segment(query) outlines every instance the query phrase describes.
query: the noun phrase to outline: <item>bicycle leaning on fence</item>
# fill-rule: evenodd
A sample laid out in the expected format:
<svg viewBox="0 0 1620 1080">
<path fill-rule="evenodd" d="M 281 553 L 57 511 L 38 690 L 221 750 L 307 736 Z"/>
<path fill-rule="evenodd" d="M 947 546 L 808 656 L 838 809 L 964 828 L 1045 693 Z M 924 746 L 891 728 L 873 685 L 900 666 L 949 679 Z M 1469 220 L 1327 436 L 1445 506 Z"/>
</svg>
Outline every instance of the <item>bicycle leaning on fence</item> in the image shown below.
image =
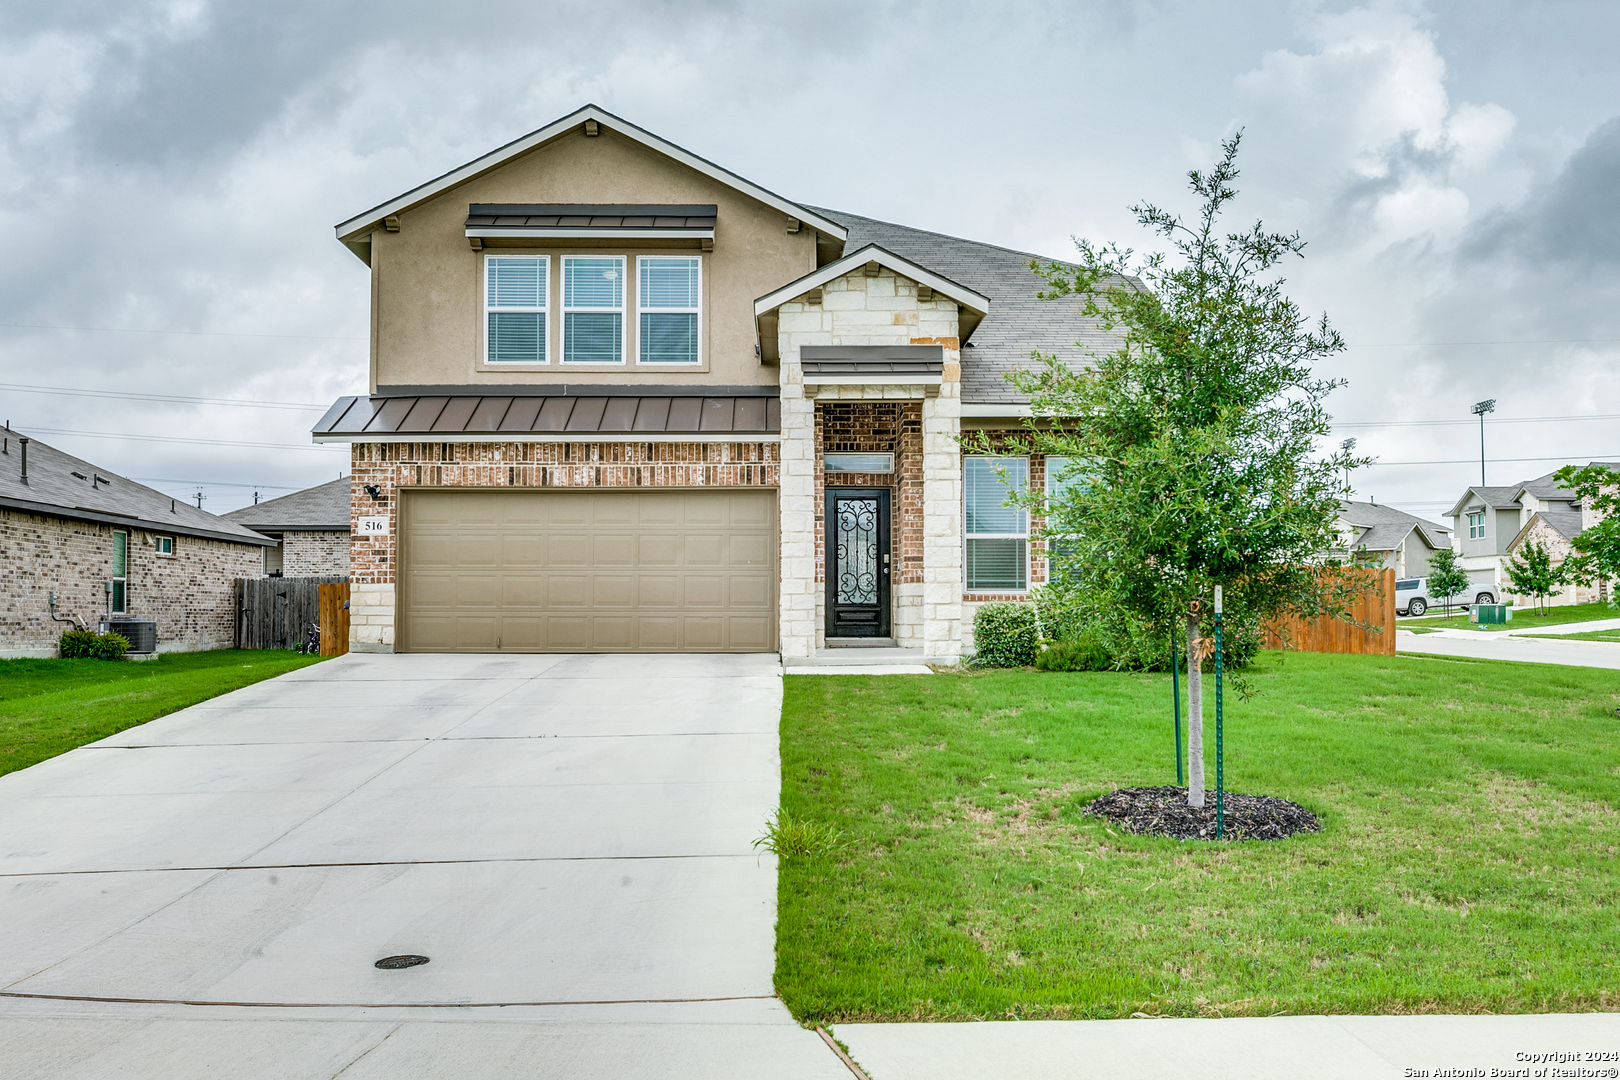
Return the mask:
<svg viewBox="0 0 1620 1080">
<path fill-rule="evenodd" d="M 310 655 L 319 655 L 321 648 L 321 629 L 319 623 L 310 623 L 308 633 L 305 640 L 298 648 L 299 653 Z"/>
</svg>

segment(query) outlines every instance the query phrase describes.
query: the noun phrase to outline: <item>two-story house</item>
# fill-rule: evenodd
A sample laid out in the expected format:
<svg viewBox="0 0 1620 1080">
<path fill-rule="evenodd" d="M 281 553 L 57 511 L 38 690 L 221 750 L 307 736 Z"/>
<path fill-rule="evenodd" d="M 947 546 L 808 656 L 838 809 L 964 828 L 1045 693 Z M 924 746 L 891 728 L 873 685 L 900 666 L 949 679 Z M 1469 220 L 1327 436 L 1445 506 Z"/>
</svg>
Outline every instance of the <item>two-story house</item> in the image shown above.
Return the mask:
<svg viewBox="0 0 1620 1080">
<path fill-rule="evenodd" d="M 336 226 L 339 239 L 371 269 L 370 393 L 338 400 L 313 430 L 316 441 L 352 443 L 352 648 L 358 651 L 779 651 L 789 659 L 844 645 L 893 645 L 940 663 L 960 658 L 977 602 L 1023 595 L 1046 574 L 1029 515 L 1004 505 L 1003 465 L 1017 484 L 1044 485 L 1047 463 L 1038 458 L 963 456 L 963 430 L 1016 428 L 1029 406 L 1002 377 L 1038 349 L 1080 363 L 1080 341 L 1106 350 L 1112 341 L 1072 303 L 1039 302 L 1030 255 L 791 201 L 591 105 Z"/>
<path fill-rule="evenodd" d="M 1568 543 L 1583 527 L 1583 510 L 1578 493 L 1562 487 L 1551 472 L 1536 478 L 1505 486 L 1472 486 L 1454 505 L 1448 516 L 1453 520 L 1460 562 L 1476 581 L 1492 580 L 1500 595 L 1509 592 L 1503 565 L 1531 540 L 1538 540 L 1554 551 L 1556 563 L 1568 549 Z M 1568 590 L 1553 602 L 1576 603 L 1577 591 Z M 1593 514 L 1589 507 L 1585 515 L 1590 519 Z"/>
<path fill-rule="evenodd" d="M 1430 559 L 1432 552 L 1453 547 L 1451 533 L 1444 527 L 1384 505 L 1342 500 L 1338 522 L 1347 555 L 1366 565 L 1394 569 L 1398 578 L 1428 576 Z"/>
</svg>

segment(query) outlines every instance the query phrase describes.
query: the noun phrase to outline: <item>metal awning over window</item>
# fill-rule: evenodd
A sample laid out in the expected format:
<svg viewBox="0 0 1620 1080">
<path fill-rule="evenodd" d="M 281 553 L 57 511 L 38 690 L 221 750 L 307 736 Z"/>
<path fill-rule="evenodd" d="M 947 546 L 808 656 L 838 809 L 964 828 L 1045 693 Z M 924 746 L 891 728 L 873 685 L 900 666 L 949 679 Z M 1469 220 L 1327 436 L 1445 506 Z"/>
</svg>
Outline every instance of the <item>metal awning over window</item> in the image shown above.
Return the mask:
<svg viewBox="0 0 1620 1080">
<path fill-rule="evenodd" d="M 471 204 L 464 231 L 468 238 L 487 239 L 559 238 L 582 237 L 633 239 L 681 239 L 714 240 L 717 205 L 611 204 Z"/>
<path fill-rule="evenodd" d="M 580 441 L 608 439 L 646 441 L 776 440 L 780 432 L 780 405 L 776 396 L 555 395 L 441 395 L 361 396 L 340 398 L 311 432 L 315 442 L 490 441 Z"/>
<path fill-rule="evenodd" d="M 901 345 L 897 346 L 804 346 L 799 349 L 805 385 L 852 384 L 941 385 L 943 375 L 943 348 L 939 345 Z"/>
</svg>

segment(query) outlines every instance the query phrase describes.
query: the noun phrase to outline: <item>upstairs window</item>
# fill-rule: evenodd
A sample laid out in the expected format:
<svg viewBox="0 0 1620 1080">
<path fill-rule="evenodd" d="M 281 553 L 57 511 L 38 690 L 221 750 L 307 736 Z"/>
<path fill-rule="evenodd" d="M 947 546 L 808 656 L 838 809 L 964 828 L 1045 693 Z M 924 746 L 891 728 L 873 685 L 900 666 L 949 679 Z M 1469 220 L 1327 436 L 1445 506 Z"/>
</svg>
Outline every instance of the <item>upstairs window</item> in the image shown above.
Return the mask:
<svg viewBox="0 0 1620 1080">
<path fill-rule="evenodd" d="M 624 279 L 626 262 L 623 256 L 581 256 L 563 258 L 563 362 L 579 364 L 623 364 Z"/>
<path fill-rule="evenodd" d="M 639 364 L 698 364 L 700 359 L 699 339 L 701 259 L 693 257 L 638 257 Z"/>
<path fill-rule="evenodd" d="M 1029 459 L 1020 457 L 974 457 L 964 460 L 965 524 L 965 583 L 968 591 L 989 592 L 1021 592 L 1028 587 L 1028 515 L 1021 507 L 1005 505 L 1010 495 L 1028 489 Z M 998 473 L 1003 468 L 1010 483 L 1003 481 Z"/>
<path fill-rule="evenodd" d="M 1467 514 L 1470 539 L 1484 539 L 1486 534 L 1485 525 L 1485 514 L 1481 512 Z"/>
<path fill-rule="evenodd" d="M 549 289 L 549 257 L 486 256 L 486 363 L 548 363 L 547 338 L 547 304 Z"/>
</svg>

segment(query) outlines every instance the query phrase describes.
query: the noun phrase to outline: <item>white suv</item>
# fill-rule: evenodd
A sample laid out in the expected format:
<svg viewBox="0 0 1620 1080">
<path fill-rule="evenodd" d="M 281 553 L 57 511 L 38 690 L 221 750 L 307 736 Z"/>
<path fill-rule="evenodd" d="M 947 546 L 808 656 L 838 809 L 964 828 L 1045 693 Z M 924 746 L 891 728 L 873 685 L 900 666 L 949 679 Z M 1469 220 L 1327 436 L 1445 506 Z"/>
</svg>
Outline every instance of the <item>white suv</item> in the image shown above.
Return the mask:
<svg viewBox="0 0 1620 1080">
<path fill-rule="evenodd" d="M 1427 577 L 1416 578 L 1397 579 L 1395 583 L 1396 594 L 1395 605 L 1397 614 L 1404 616 L 1418 616 L 1424 614 L 1435 601 L 1430 597 Z M 1482 589 L 1474 597 L 1473 602 L 1477 604 L 1489 604 L 1497 602 L 1494 593 L 1488 590 Z M 1446 598 L 1455 602 L 1456 597 Z M 1464 596 L 1467 592 L 1456 594 Z"/>
</svg>

